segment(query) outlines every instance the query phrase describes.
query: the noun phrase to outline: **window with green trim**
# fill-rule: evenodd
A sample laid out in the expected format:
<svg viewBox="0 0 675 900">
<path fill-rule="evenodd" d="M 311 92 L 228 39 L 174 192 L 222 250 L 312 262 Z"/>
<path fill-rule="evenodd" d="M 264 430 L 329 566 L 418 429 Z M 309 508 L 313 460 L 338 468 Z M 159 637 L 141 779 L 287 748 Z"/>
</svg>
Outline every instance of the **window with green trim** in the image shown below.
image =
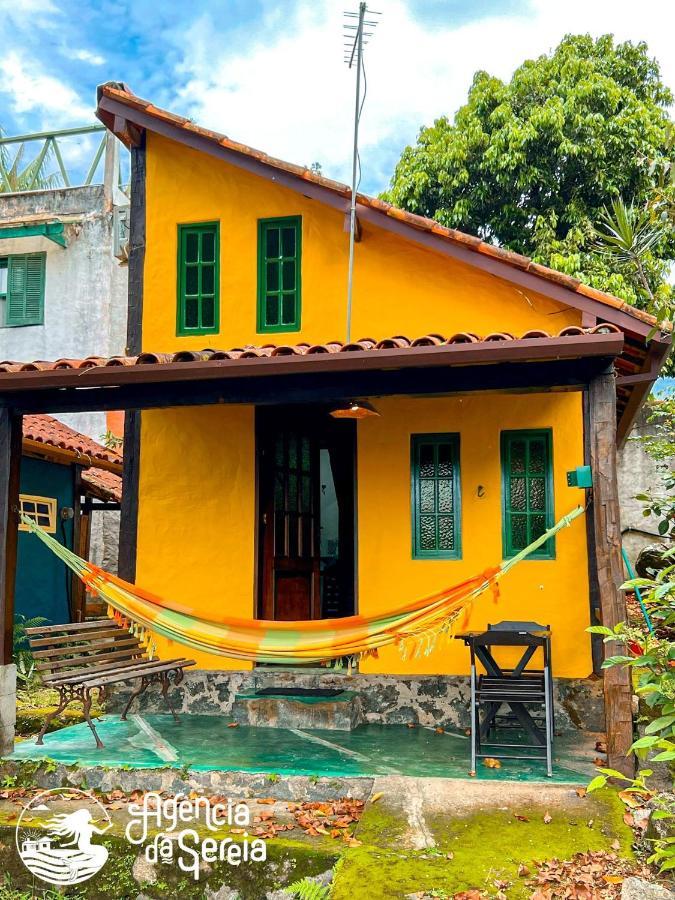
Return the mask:
<svg viewBox="0 0 675 900">
<path fill-rule="evenodd" d="M 36 253 L 34 254 L 14 255 L 0 258 L 0 324 L 10 327 L 37 325 L 44 324 L 44 302 L 46 259 L 46 253 Z"/>
<path fill-rule="evenodd" d="M 258 220 L 258 303 L 257 332 L 287 332 L 300 330 L 301 314 L 301 258 L 302 220 L 300 216 Z"/>
<path fill-rule="evenodd" d="M 182 335 L 216 333 L 219 329 L 219 224 L 214 222 L 178 226 L 178 290 L 177 333 Z"/>
<path fill-rule="evenodd" d="M 503 534 L 503 552 L 505 558 L 513 557 L 544 533 L 554 523 L 552 451 L 552 434 L 550 429 L 501 432 Z M 555 541 L 551 538 L 541 547 L 529 555 L 527 559 L 553 559 L 555 555 Z"/>
<path fill-rule="evenodd" d="M 413 550 L 413 559 L 456 559 L 461 557 L 459 453 L 459 434 L 419 434 L 411 437 L 411 483 Z"/>
</svg>

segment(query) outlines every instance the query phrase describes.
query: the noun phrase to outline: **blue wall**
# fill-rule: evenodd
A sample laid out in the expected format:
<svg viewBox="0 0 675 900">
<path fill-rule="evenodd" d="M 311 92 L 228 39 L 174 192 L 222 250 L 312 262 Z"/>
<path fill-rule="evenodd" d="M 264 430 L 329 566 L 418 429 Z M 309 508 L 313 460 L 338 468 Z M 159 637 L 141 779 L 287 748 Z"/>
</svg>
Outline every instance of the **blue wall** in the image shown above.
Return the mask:
<svg viewBox="0 0 675 900">
<path fill-rule="evenodd" d="M 15 605 L 15 614 L 27 617 L 42 616 L 54 623 L 62 623 L 70 620 L 68 593 L 70 589 L 70 575 L 63 563 L 30 532 L 19 531 Z M 54 536 L 60 543 L 64 543 L 64 531 L 66 545 L 72 549 L 73 533 L 73 519 L 61 520 L 61 512 L 64 507 L 74 507 L 73 467 L 25 457 L 21 461 L 20 493 L 57 499 L 57 530 Z"/>
</svg>

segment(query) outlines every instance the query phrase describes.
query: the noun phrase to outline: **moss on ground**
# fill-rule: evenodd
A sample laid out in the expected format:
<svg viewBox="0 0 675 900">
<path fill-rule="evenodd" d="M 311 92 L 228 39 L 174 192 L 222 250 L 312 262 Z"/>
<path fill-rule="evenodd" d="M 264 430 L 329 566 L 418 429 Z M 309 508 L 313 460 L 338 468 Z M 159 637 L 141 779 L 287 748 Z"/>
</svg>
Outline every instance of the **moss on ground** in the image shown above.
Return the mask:
<svg viewBox="0 0 675 900">
<path fill-rule="evenodd" d="M 47 717 L 58 708 L 59 693 L 49 688 L 36 688 L 29 691 L 17 691 L 16 734 L 22 737 L 29 737 L 38 733 Z M 47 732 L 51 732 L 84 721 L 81 704 L 73 703 L 51 722 Z M 103 709 L 95 701 L 92 705 L 92 717 L 98 717 L 103 713 Z"/>
<path fill-rule="evenodd" d="M 133 900 L 142 894 L 151 900 L 203 900 L 207 886 L 215 895 L 224 884 L 238 893 L 242 900 L 261 900 L 268 892 L 308 876 L 318 875 L 333 867 L 337 854 L 329 854 L 293 841 L 275 840 L 267 843 L 267 861 L 263 863 L 243 863 L 237 867 L 229 865 L 225 862 L 212 864 L 202 870 L 198 881 L 175 865 L 156 865 L 154 883 L 135 881 L 132 870 L 139 848 L 133 848 L 122 837 L 102 841 L 109 851 L 108 861 L 98 874 L 85 884 L 56 893 L 47 892 L 48 897 L 62 896 L 92 900 Z M 14 829 L 0 827 L 0 864 L 3 874 L 0 878 L 0 900 L 17 900 L 43 896 L 38 885 L 19 859 L 14 843 Z"/>
<path fill-rule="evenodd" d="M 632 832 L 623 823 L 623 806 L 613 791 L 606 791 L 588 802 L 588 815 L 579 816 L 564 809 L 553 810 L 550 824 L 544 823 L 545 807 L 531 806 L 518 810 L 518 814 L 528 821 L 521 821 L 509 810 L 483 810 L 461 817 L 444 816 L 427 822 L 437 842 L 434 848 L 414 852 L 397 845 L 402 822 L 370 805 L 356 834 L 363 845 L 347 851 L 338 870 L 331 900 L 349 900 L 362 895 L 364 886 L 368 885 L 368 897 L 381 899 L 400 898 L 417 891 L 437 891 L 441 896 L 471 889 L 485 890 L 488 894 L 497 895 L 496 881 L 510 882 L 506 892 L 509 898 L 529 897 L 531 893 L 524 878 L 518 876 L 518 866 L 552 858 L 567 859 L 582 851 L 608 849 L 618 839 L 623 855 L 631 855 Z"/>
</svg>

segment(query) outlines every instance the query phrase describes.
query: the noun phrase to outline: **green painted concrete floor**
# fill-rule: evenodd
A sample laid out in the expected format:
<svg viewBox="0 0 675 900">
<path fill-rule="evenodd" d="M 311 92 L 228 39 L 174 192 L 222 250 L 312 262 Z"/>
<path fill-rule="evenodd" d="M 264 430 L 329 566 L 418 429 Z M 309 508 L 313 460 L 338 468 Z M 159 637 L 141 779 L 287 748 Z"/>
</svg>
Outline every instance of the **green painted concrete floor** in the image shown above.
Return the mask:
<svg viewBox="0 0 675 900">
<path fill-rule="evenodd" d="M 168 714 L 130 715 L 127 722 L 112 714 L 97 719 L 97 728 L 105 749 L 97 750 L 91 733 L 85 722 L 46 735 L 42 747 L 30 739 L 18 743 L 10 760 L 37 760 L 48 758 L 67 765 L 145 768 L 162 766 L 187 767 L 199 771 L 226 771 L 343 777 L 387 775 L 457 778 L 469 777 L 469 739 L 461 733 L 437 733 L 434 729 L 422 727 L 363 725 L 353 731 L 278 729 L 241 726 L 229 728 L 230 718 L 204 715 L 184 715 L 178 724 Z M 554 783 L 585 783 L 593 774 L 593 736 L 576 733 L 557 738 L 554 747 Z M 477 777 L 482 780 L 548 781 L 543 761 L 503 761 L 501 768 L 490 768 L 479 762 Z"/>
</svg>

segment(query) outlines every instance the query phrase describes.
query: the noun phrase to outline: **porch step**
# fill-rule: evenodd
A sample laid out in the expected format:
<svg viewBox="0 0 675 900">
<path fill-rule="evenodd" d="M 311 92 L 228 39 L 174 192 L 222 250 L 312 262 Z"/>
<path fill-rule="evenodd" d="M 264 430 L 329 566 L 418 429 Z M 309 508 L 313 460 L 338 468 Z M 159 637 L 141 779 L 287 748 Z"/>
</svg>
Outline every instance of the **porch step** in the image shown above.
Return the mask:
<svg viewBox="0 0 675 900">
<path fill-rule="evenodd" d="M 268 687 L 253 692 L 236 694 L 231 713 L 238 724 L 260 727 L 312 729 L 351 730 L 362 723 L 362 708 L 359 694 L 355 691 L 326 689 Z"/>
</svg>

